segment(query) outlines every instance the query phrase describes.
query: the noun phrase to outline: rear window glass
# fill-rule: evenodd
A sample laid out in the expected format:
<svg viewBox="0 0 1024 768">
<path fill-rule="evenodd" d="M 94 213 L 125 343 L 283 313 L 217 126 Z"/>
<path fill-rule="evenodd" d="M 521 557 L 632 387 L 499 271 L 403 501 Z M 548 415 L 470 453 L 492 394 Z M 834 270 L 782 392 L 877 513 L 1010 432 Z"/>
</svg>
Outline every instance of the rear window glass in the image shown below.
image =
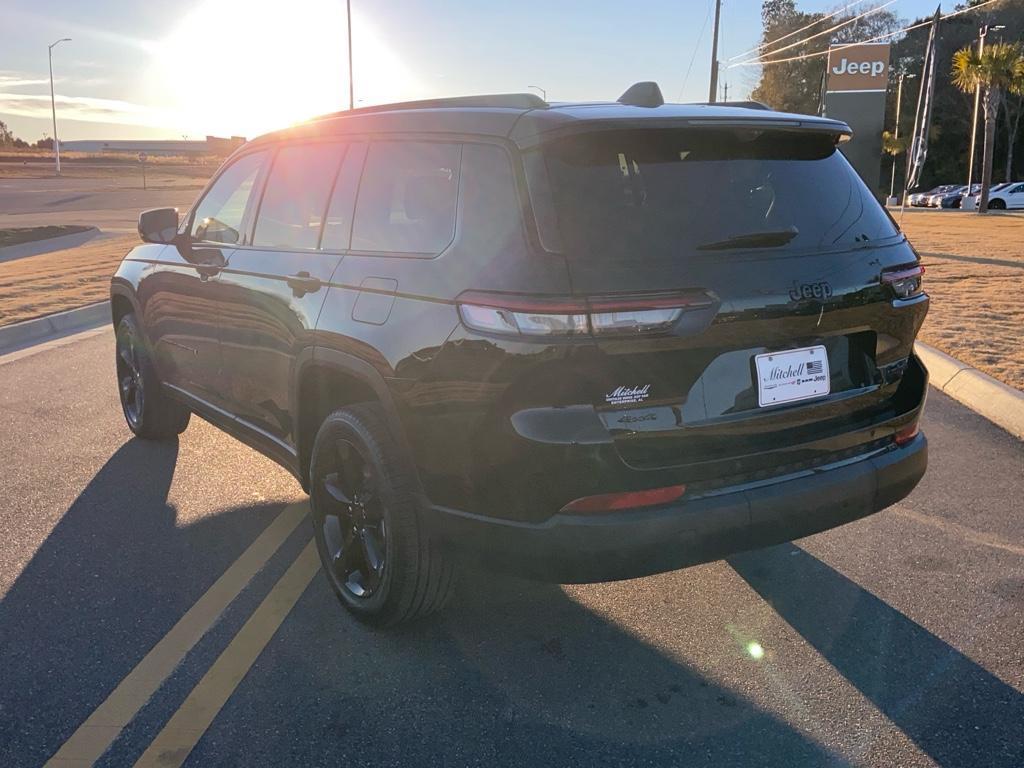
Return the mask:
<svg viewBox="0 0 1024 768">
<path fill-rule="evenodd" d="M 374 142 L 370 147 L 358 193 L 351 243 L 352 250 L 398 253 L 438 254 L 450 244 L 454 236 L 459 177 L 461 146 L 452 144 L 408 142 Z"/>
<path fill-rule="evenodd" d="M 759 248 L 786 251 L 846 248 L 897 235 L 897 229 L 828 136 L 752 130 L 690 130 L 611 131 L 568 137 L 545 146 L 543 154 L 562 246 L 570 255 L 621 260 L 677 258 L 687 254 Z"/>
</svg>

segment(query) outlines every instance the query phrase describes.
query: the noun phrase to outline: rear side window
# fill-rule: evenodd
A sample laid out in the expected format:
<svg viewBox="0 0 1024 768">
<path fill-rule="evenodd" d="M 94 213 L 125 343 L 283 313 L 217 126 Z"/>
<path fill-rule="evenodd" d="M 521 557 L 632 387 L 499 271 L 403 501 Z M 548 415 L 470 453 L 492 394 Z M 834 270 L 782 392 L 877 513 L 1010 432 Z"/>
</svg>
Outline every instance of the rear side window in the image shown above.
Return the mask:
<svg viewBox="0 0 1024 768">
<path fill-rule="evenodd" d="M 276 154 L 259 209 L 252 245 L 297 250 L 317 249 L 329 196 L 346 148 L 341 144 L 305 144 L 284 147 Z"/>
<path fill-rule="evenodd" d="M 352 232 L 351 249 L 359 251 L 436 255 L 445 249 L 454 237 L 460 166 L 461 145 L 418 142 L 376 142 L 370 145 L 359 189 Z"/>
<path fill-rule="evenodd" d="M 256 180 L 266 156 L 267 152 L 255 152 L 244 156 L 233 162 L 217 179 L 196 208 L 190 234 L 195 240 L 228 244 L 240 243 L 243 218 Z"/>
<path fill-rule="evenodd" d="M 574 136 L 549 144 L 543 151 L 557 223 L 565 249 L 578 257 L 624 261 L 679 258 L 691 254 L 722 252 L 753 247 L 786 252 L 846 248 L 898 235 L 897 229 L 828 136 L 756 130 L 668 130 L 612 131 Z"/>
</svg>

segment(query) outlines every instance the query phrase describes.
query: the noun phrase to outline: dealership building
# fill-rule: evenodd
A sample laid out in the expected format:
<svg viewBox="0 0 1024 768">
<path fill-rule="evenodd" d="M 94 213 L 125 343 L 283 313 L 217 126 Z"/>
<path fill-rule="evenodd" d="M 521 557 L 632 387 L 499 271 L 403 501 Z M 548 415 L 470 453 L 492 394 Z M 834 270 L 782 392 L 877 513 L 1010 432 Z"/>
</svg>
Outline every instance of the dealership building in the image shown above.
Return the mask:
<svg viewBox="0 0 1024 768">
<path fill-rule="evenodd" d="M 226 156 L 245 143 L 245 138 L 235 136 L 228 138 L 208 136 L 203 140 L 84 140 L 59 142 L 61 150 L 67 152 L 107 153 L 116 154 L 132 154 L 145 153 L 152 156 L 205 156 L 209 155 Z"/>
</svg>

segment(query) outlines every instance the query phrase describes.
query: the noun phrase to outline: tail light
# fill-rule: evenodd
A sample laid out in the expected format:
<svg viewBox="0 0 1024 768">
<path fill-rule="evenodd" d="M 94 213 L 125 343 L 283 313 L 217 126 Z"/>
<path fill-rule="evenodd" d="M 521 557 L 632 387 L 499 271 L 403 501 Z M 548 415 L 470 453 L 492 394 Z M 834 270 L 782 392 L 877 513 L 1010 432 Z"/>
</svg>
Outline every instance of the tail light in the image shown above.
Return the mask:
<svg viewBox="0 0 1024 768">
<path fill-rule="evenodd" d="M 641 491 L 606 494 L 583 497 L 575 500 L 562 507 L 561 512 L 588 513 L 614 512 L 619 510 L 646 507 L 669 503 L 678 499 L 684 494 L 686 489 L 685 485 L 672 486 Z"/>
<path fill-rule="evenodd" d="M 507 335 L 551 337 L 631 335 L 662 332 L 672 328 L 685 311 L 713 307 L 714 300 L 704 291 L 623 296 L 568 298 L 532 297 L 528 296 L 470 291 L 460 295 L 457 301 L 461 319 L 466 326 L 477 331 Z"/>
<path fill-rule="evenodd" d="M 915 422 L 898 430 L 894 436 L 894 441 L 896 445 L 901 447 L 913 441 L 919 432 L 919 424 L 915 420 Z"/>
<path fill-rule="evenodd" d="M 919 264 L 897 267 L 884 270 L 881 276 L 882 283 L 890 286 L 898 298 L 903 299 L 912 298 L 922 293 L 922 277 L 925 271 L 924 265 Z"/>
</svg>

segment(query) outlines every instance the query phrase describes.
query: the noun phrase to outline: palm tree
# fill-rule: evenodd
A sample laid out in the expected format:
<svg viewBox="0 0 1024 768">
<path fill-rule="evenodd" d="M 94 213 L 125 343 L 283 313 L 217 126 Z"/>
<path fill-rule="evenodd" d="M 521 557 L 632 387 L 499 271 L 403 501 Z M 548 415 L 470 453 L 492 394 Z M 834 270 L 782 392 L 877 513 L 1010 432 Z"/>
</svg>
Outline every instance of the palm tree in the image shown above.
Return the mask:
<svg viewBox="0 0 1024 768">
<path fill-rule="evenodd" d="M 954 85 L 966 93 L 971 93 L 980 88 L 982 93 L 985 124 L 982 171 L 982 189 L 977 213 L 983 214 L 987 211 L 989 191 L 991 182 L 996 122 L 999 110 L 1008 89 L 1019 93 L 1022 86 L 1024 63 L 1021 47 L 1017 44 L 997 43 L 987 47 L 980 53 L 970 46 L 962 48 L 954 54 L 952 76 Z"/>
</svg>

